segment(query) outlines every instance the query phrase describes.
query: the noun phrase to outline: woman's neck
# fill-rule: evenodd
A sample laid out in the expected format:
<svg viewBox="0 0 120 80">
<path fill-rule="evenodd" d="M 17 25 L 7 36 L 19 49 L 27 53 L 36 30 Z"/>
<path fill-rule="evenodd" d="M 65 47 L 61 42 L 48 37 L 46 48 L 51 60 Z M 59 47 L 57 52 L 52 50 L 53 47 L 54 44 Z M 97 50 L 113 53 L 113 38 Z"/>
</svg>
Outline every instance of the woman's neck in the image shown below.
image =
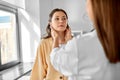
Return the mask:
<svg viewBox="0 0 120 80">
<path fill-rule="evenodd" d="M 65 42 L 65 37 L 64 32 L 58 32 L 59 38 L 59 44 L 64 44 Z"/>
</svg>

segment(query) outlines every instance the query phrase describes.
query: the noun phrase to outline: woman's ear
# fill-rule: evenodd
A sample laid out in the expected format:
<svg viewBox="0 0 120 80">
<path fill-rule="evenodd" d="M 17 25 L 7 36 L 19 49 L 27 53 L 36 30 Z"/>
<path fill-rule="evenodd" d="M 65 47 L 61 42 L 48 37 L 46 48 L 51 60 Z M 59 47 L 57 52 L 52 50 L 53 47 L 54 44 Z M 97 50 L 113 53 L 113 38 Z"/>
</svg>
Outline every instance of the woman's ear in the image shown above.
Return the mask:
<svg viewBox="0 0 120 80">
<path fill-rule="evenodd" d="M 50 27 L 53 25 L 51 24 L 53 23 L 49 22 Z"/>
</svg>

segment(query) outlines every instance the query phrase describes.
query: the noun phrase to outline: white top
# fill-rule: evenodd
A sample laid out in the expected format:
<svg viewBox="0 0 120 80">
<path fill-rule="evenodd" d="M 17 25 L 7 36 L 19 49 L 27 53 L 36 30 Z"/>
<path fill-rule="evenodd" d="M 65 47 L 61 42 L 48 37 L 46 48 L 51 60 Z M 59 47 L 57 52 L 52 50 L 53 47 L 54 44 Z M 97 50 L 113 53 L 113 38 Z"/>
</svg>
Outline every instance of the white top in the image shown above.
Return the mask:
<svg viewBox="0 0 120 80">
<path fill-rule="evenodd" d="M 68 76 L 68 80 L 70 80 L 111 80 L 107 78 L 105 79 L 104 78 L 103 76 L 107 73 L 105 73 L 109 64 L 107 59 L 105 55 L 102 47 L 100 43 L 96 34 L 96 31 L 93 31 L 93 32 L 85 34 L 86 35 L 78 36 L 74 37 L 74 38 L 67 43 L 67 44 L 53 49 L 50 56 L 52 65 L 53 65 L 55 69 L 59 71 L 63 74 L 67 76 Z"/>
</svg>

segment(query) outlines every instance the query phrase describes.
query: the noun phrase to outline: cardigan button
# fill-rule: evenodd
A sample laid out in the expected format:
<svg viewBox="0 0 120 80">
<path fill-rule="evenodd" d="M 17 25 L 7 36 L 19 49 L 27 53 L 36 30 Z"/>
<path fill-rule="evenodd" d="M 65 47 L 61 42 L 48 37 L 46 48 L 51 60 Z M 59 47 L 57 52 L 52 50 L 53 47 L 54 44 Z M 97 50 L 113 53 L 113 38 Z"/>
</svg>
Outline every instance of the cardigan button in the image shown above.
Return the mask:
<svg viewBox="0 0 120 80">
<path fill-rule="evenodd" d="M 63 79 L 62 75 L 61 77 L 60 75 L 60 79 Z"/>
</svg>

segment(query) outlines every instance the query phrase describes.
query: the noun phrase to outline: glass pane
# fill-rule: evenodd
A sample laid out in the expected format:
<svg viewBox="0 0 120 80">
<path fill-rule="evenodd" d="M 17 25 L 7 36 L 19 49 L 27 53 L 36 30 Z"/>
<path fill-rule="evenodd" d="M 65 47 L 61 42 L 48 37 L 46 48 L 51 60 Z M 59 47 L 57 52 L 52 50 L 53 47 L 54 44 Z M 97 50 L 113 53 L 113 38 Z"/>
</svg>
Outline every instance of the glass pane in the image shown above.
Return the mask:
<svg viewBox="0 0 120 80">
<path fill-rule="evenodd" d="M 1 59 L 0 57 L 1 61 L 1 65 L 8 63 L 12 61 L 18 60 L 17 59 L 17 48 L 16 44 L 17 46 L 16 39 L 16 17 L 14 13 L 11 13 L 6 11 L 0 10 L 0 42 L 1 50 L 0 48 L 1 52 Z"/>
</svg>

